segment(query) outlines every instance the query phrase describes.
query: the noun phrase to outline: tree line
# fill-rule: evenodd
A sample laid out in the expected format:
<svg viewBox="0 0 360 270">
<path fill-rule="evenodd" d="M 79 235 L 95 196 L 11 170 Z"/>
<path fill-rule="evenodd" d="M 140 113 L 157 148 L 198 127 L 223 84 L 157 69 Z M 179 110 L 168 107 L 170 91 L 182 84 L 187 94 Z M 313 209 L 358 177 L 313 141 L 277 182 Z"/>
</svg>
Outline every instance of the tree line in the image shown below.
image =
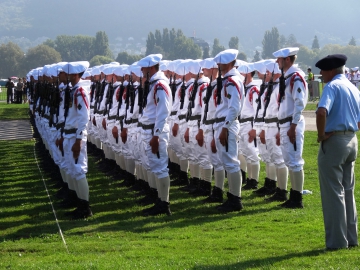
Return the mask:
<svg viewBox="0 0 360 270">
<path fill-rule="evenodd" d="M 3 78 L 11 76 L 22 76 L 31 69 L 34 68 L 62 61 L 72 61 L 85 60 L 90 62 L 91 66 L 109 63 L 115 60 L 123 64 L 131 64 L 141 59 L 144 55 L 131 55 L 126 52 L 120 52 L 115 59 L 110 49 L 108 37 L 105 31 L 98 31 L 94 37 L 81 35 L 72 36 L 64 35 L 57 36 L 54 40 L 47 40 L 42 44 L 29 49 L 25 54 L 19 46 L 11 42 L 0 45 L 0 77 Z M 328 44 L 321 48 L 317 37 L 315 35 L 311 49 L 297 42 L 296 37 L 292 34 L 287 38 L 279 33 L 278 28 L 274 27 L 272 29 L 265 32 L 262 44 L 262 52 L 256 51 L 252 59 L 248 59 L 245 53 L 240 51 L 238 59 L 251 62 L 273 58 L 273 52 L 283 47 L 290 46 L 296 46 L 300 48 L 298 55 L 297 63 L 304 69 L 308 67 L 314 67 L 317 60 L 329 54 L 336 53 L 342 53 L 348 56 L 347 66 L 352 67 L 360 64 L 360 46 L 357 46 L 353 36 L 347 46 L 343 46 L 335 44 Z M 194 42 L 194 39 L 186 37 L 180 29 L 170 29 L 164 28 L 162 31 L 158 30 L 149 33 L 146 41 L 146 55 L 153 53 L 162 53 L 164 59 L 172 60 L 179 59 L 204 59 L 215 55 L 226 48 L 221 44 L 219 39 L 215 38 L 211 47 L 207 45 L 200 46 Z M 230 38 L 227 48 L 240 49 L 240 42 L 239 37 L 235 36 Z"/>
</svg>

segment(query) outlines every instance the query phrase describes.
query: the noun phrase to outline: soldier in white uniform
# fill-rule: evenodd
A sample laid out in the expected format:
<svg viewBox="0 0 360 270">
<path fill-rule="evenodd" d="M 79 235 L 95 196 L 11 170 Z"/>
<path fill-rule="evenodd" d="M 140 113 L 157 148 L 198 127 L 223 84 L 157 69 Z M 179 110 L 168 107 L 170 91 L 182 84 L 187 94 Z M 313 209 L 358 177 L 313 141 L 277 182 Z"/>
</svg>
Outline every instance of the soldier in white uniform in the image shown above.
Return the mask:
<svg viewBox="0 0 360 270">
<path fill-rule="evenodd" d="M 153 54 L 141 59 L 137 64 L 142 67 L 143 77 L 149 78 L 149 93 L 145 90 L 146 103 L 139 124 L 142 128 L 142 138 L 144 151 L 147 157 L 150 167 L 151 172 L 155 175 L 155 180 L 158 193 L 158 199 L 153 207 L 143 210 L 144 216 L 151 215 L 165 214 L 170 215 L 169 199 L 170 179 L 167 166 L 168 160 L 167 146 L 169 138 L 169 126 L 167 122 L 171 112 L 172 101 L 171 90 L 168 84 L 168 80 L 164 74 L 159 69 L 159 63 L 162 57 L 162 54 Z"/>
<path fill-rule="evenodd" d="M 83 62 L 72 62 L 68 63 L 62 67 L 63 71 L 68 74 L 70 83 L 72 85 L 68 102 L 65 112 L 65 124 L 63 134 L 63 146 L 66 163 L 66 171 L 72 181 L 76 181 L 76 192 L 78 199 L 77 209 L 69 213 L 74 219 L 86 218 L 93 215 L 92 214 L 89 204 L 89 188 L 86 175 L 88 169 L 87 158 L 87 127 L 90 110 L 89 95 L 91 81 L 85 81 L 80 79 L 83 73 L 89 67 L 89 63 L 85 61 Z"/>
<path fill-rule="evenodd" d="M 229 191 L 227 194 L 228 200 L 218 207 L 218 210 L 223 212 L 240 211 L 243 207 L 241 201 L 241 182 L 240 163 L 238 159 L 238 142 L 237 138 L 240 126 L 238 119 L 243 104 L 244 90 L 242 79 L 243 79 L 239 72 L 234 68 L 238 52 L 238 50 L 230 49 L 219 53 L 214 59 L 221 71 L 223 76 L 222 82 L 217 84 L 217 88 L 216 102 L 217 106 L 215 114 L 214 133 L 214 139 L 219 157 L 222 162 L 227 174 L 229 186 Z M 219 93 L 220 83 L 222 86 Z"/>
<path fill-rule="evenodd" d="M 285 163 L 289 170 L 289 175 L 292 187 L 290 191 L 290 198 L 281 206 L 288 208 L 303 208 L 302 199 L 302 195 L 304 180 L 304 175 L 303 168 L 304 162 L 302 155 L 304 140 L 305 121 L 302 112 L 307 104 L 308 96 L 308 90 L 304 72 L 294 65 L 297 53 L 300 48 L 294 47 L 292 48 L 285 48 L 275 52 L 272 54 L 277 58 L 277 62 L 284 73 L 283 78 L 280 78 L 279 95 L 279 101 L 280 105 L 278 115 L 280 131 L 278 135 Z"/>
</svg>

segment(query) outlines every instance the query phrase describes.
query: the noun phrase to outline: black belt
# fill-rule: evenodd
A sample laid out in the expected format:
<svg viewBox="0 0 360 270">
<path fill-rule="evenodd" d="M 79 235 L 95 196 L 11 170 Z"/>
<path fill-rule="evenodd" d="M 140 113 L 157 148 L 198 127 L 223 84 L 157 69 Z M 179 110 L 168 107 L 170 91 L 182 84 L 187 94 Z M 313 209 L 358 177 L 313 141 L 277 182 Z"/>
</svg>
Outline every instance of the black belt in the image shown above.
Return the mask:
<svg viewBox="0 0 360 270">
<path fill-rule="evenodd" d="M 90 109 L 94 109 L 94 106 L 92 105 L 90 105 Z"/>
<path fill-rule="evenodd" d="M 51 117 L 45 114 L 44 115 L 43 117 L 49 120 L 50 118 Z"/>
<path fill-rule="evenodd" d="M 65 126 L 65 122 L 60 123 L 56 124 L 56 129 L 59 130 L 59 129 L 64 127 Z"/>
<path fill-rule="evenodd" d="M 102 110 L 100 111 L 95 112 L 98 114 L 103 114 L 105 110 Z"/>
<path fill-rule="evenodd" d="M 73 134 L 77 132 L 77 129 L 75 128 L 71 129 L 64 129 L 64 133 L 67 134 Z"/>
<path fill-rule="evenodd" d="M 172 111 L 170 115 L 172 116 L 177 114 L 177 111 Z"/>
<path fill-rule="evenodd" d="M 122 121 L 124 118 L 124 116 L 116 116 L 116 118 L 114 119 Z"/>
<path fill-rule="evenodd" d="M 336 135 L 340 135 L 353 134 L 356 132 L 351 130 L 347 130 L 345 131 L 333 131 L 334 134 Z M 332 132 L 324 132 L 327 134 L 331 134 Z"/>
<path fill-rule="evenodd" d="M 140 122 L 138 122 L 138 127 L 142 127 L 142 129 L 147 130 L 153 129 L 155 126 L 155 124 L 151 124 L 145 125 L 147 124 L 143 124 Z"/>
<path fill-rule="evenodd" d="M 264 122 L 263 118 L 261 118 L 257 117 L 259 118 L 255 118 L 254 122 L 258 123 L 263 122 Z"/>
<path fill-rule="evenodd" d="M 125 120 L 125 124 L 130 125 L 128 124 L 134 123 L 138 123 L 138 119 L 132 119 L 128 120 Z"/>
<path fill-rule="evenodd" d="M 216 118 L 214 119 L 215 123 L 220 123 L 225 121 L 226 117 L 222 117 L 220 118 Z"/>
<path fill-rule="evenodd" d="M 201 120 L 201 115 L 196 115 L 194 116 L 190 116 L 189 120 L 191 121 L 194 120 Z"/>
<path fill-rule="evenodd" d="M 179 120 L 186 119 L 186 115 L 179 115 L 178 118 Z"/>
<path fill-rule="evenodd" d="M 115 115 L 111 116 L 110 117 L 109 115 L 108 120 L 112 120 L 116 119 L 117 116 Z"/>
<path fill-rule="evenodd" d="M 276 118 L 270 118 L 266 119 L 265 117 L 264 121 L 266 123 L 277 123 L 279 121 L 278 118 L 274 117 Z"/>
<path fill-rule="evenodd" d="M 207 125 L 211 125 L 215 123 L 215 119 L 210 119 L 212 120 L 205 120 L 204 124 Z"/>
<path fill-rule="evenodd" d="M 283 119 L 280 119 L 279 122 L 280 125 L 288 122 L 291 122 L 293 118 L 291 117 L 293 116 L 290 116 Z"/>
<path fill-rule="evenodd" d="M 251 117 L 247 118 L 240 118 L 239 122 L 242 123 L 248 122 L 252 122 L 254 119 L 254 117 Z"/>
</svg>

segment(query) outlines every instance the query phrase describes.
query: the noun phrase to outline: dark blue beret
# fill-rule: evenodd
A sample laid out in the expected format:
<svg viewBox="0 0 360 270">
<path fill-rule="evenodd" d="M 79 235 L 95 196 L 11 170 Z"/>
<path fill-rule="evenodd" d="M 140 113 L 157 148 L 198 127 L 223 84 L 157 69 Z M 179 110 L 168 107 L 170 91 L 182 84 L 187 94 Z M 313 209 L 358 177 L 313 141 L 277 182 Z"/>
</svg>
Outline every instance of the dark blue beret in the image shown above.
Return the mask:
<svg viewBox="0 0 360 270">
<path fill-rule="evenodd" d="M 342 54 L 332 54 L 334 55 L 329 55 L 319 60 L 315 65 L 318 68 L 325 71 L 335 69 L 339 67 L 344 66 L 346 63 L 347 59 L 346 55 Z"/>
</svg>

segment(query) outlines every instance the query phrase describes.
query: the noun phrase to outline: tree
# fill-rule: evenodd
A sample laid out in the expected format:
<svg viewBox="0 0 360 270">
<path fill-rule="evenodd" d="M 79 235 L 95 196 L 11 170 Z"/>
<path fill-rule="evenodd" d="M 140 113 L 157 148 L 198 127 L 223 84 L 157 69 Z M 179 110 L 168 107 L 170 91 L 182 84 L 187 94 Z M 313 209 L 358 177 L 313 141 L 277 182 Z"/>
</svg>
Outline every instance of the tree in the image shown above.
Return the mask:
<svg viewBox="0 0 360 270">
<path fill-rule="evenodd" d="M 352 36 L 351 40 L 350 40 L 348 45 L 356 46 L 356 41 L 354 37 Z"/>
<path fill-rule="evenodd" d="M 259 51 L 256 50 L 255 53 L 254 57 L 252 61 L 252 62 L 256 62 L 261 60 Z"/>
<path fill-rule="evenodd" d="M 35 47 L 29 49 L 26 55 L 25 61 L 24 62 L 24 66 L 25 70 L 30 70 L 34 68 L 43 66 L 47 64 L 51 64 L 61 62 L 61 57 L 60 53 L 55 50 L 54 48 L 50 47 L 47 45 L 42 44 Z"/>
<path fill-rule="evenodd" d="M 286 38 L 283 34 L 282 36 L 281 34 L 279 42 L 279 47 L 282 48 L 286 46 L 286 41 L 287 43 Z"/>
<path fill-rule="evenodd" d="M 163 46 L 162 40 L 162 36 L 160 31 L 158 30 L 156 30 L 155 33 L 155 45 L 160 47 Z"/>
<path fill-rule="evenodd" d="M 277 28 L 275 27 L 273 27 L 271 31 L 266 30 L 262 43 L 263 47 L 262 58 L 265 59 L 269 58 L 273 58 L 273 57 L 272 53 L 280 49 L 280 36 Z"/>
<path fill-rule="evenodd" d="M 56 37 L 55 41 L 50 40 L 46 40 L 43 44 L 53 48 L 60 53 L 62 60 L 67 62 L 74 61 L 85 60 L 89 61 L 94 55 L 94 48 L 95 38 L 93 37 L 81 35 L 73 36 L 61 35 Z"/>
<path fill-rule="evenodd" d="M 237 57 L 237 59 L 245 61 L 247 61 L 247 57 L 245 53 L 244 52 L 240 52 Z"/>
<path fill-rule="evenodd" d="M 185 59 L 189 58 L 193 59 L 197 59 L 201 58 L 202 54 L 202 51 L 200 47 L 194 43 L 192 39 L 188 38 L 183 35 L 176 38 L 174 42 L 174 48 L 169 54 L 169 58 L 170 60 L 181 59 Z"/>
<path fill-rule="evenodd" d="M 109 46 L 109 42 L 108 37 L 105 31 L 99 31 L 96 33 L 94 45 L 94 50 L 93 54 L 96 56 L 97 55 L 101 55 L 109 58 L 113 58 L 113 56 Z"/>
<path fill-rule="evenodd" d="M 203 51 L 203 59 L 210 58 L 210 48 L 209 47 L 205 47 Z"/>
<path fill-rule="evenodd" d="M 226 49 L 225 48 L 225 47 L 221 45 L 220 46 L 220 42 L 219 39 L 215 38 L 214 41 L 212 49 L 212 56 L 214 57 L 220 52 Z"/>
<path fill-rule="evenodd" d="M 22 73 L 27 71 L 23 70 L 24 53 L 19 46 L 14 43 L 10 42 L 6 44 L 2 44 L 0 47 L 0 57 L 1 61 L 0 70 L 0 76 L 3 77 L 18 76 L 22 76 L 23 74 Z"/>
<path fill-rule="evenodd" d="M 297 44 L 297 40 L 295 36 L 296 35 L 290 34 L 287 40 L 287 41 L 286 45 L 291 47 L 296 45 Z"/>
<path fill-rule="evenodd" d="M 301 46 L 300 48 L 299 46 L 299 51 L 297 55 L 297 62 L 303 70 L 305 70 L 309 67 L 314 67 L 315 65 L 315 64 L 319 58 L 318 56 L 319 50 L 317 49 L 312 50 L 305 46 Z"/>
<path fill-rule="evenodd" d="M 164 50 L 165 51 L 170 51 L 171 49 L 171 44 L 169 30 L 166 28 L 163 29 L 162 40 L 162 47 Z"/>
<path fill-rule="evenodd" d="M 115 60 L 121 64 L 126 64 L 130 65 L 137 61 L 138 61 L 143 58 L 143 55 L 131 55 L 126 52 L 120 52 Z"/>
<path fill-rule="evenodd" d="M 156 44 L 155 37 L 153 33 L 151 31 L 148 35 L 148 37 L 146 43 L 146 55 L 152 54 L 153 51 Z"/>
<path fill-rule="evenodd" d="M 100 55 L 97 55 L 93 57 L 89 62 L 90 62 L 90 66 L 94 66 L 106 64 L 113 62 L 115 60 L 112 58 Z"/>
<path fill-rule="evenodd" d="M 320 49 L 319 42 L 317 36 L 315 35 L 312 45 L 312 49 L 314 50 L 315 49 Z"/>
<path fill-rule="evenodd" d="M 231 37 L 229 43 L 229 47 L 230 49 L 234 49 L 238 50 L 239 48 L 239 39 L 236 35 L 236 37 Z"/>
</svg>

